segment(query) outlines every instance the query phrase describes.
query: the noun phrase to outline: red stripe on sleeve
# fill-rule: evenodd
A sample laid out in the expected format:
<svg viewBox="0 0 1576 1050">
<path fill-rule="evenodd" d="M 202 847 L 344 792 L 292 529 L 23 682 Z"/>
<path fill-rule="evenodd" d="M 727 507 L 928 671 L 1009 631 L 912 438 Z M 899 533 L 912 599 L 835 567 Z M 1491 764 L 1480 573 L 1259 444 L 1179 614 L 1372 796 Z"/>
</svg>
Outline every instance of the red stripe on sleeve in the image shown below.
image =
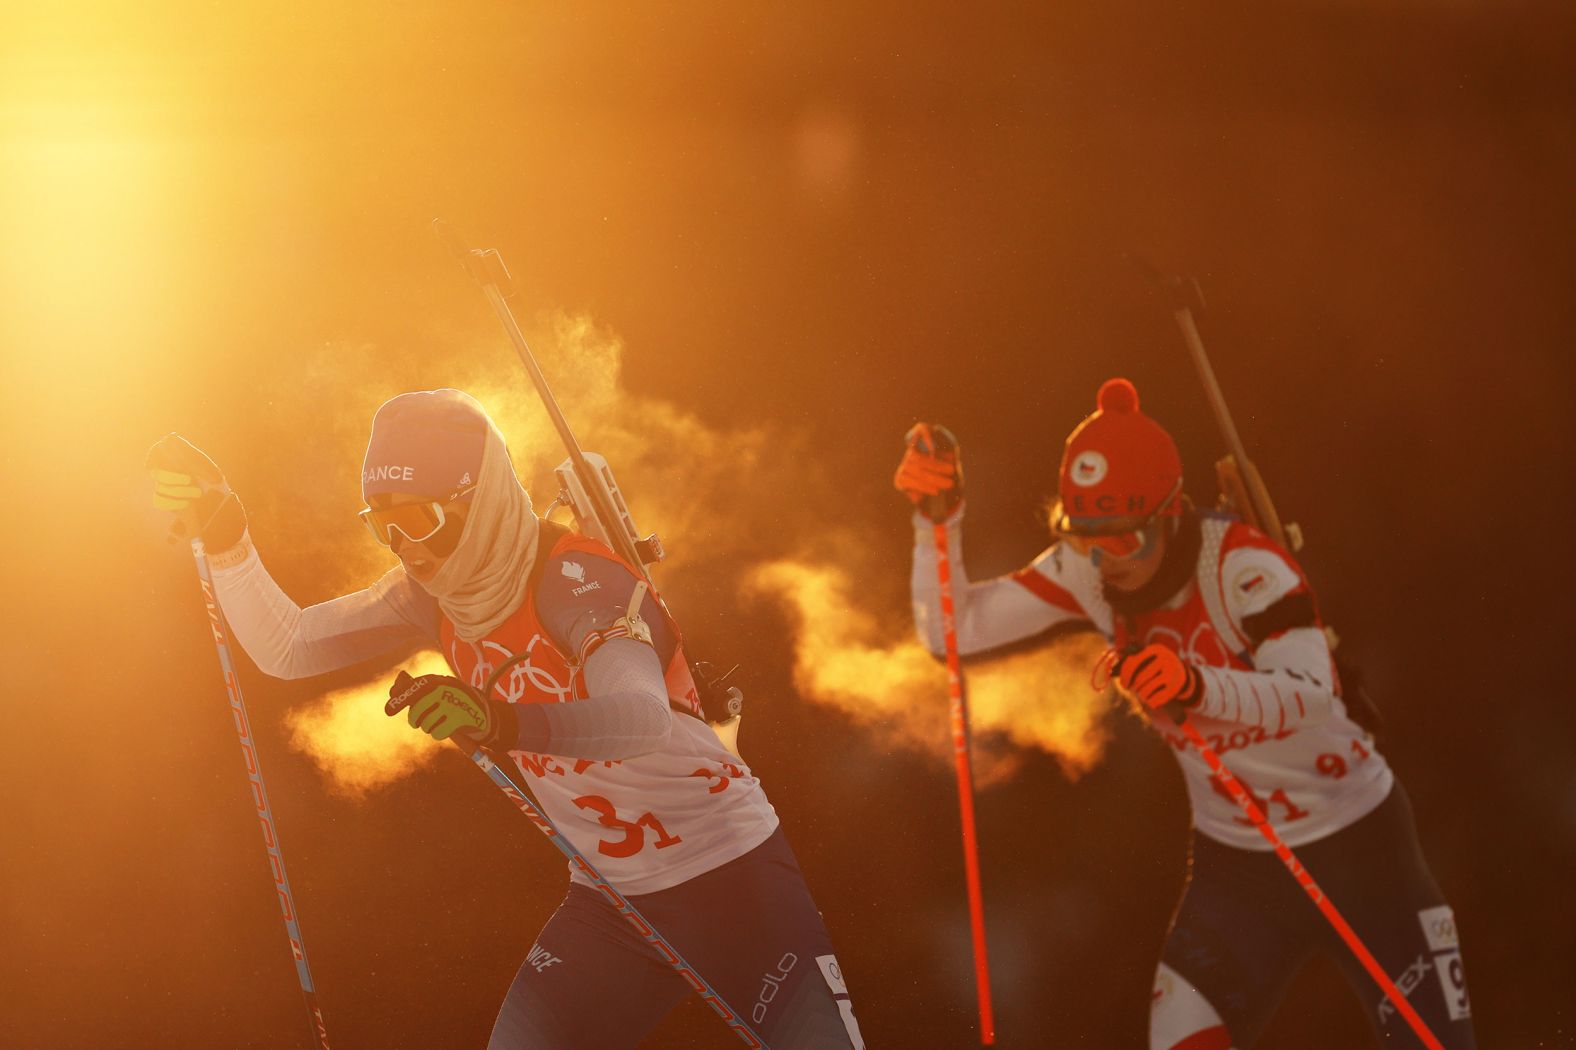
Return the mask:
<svg viewBox="0 0 1576 1050">
<path fill-rule="evenodd" d="M 1046 603 L 1062 609 L 1080 617 L 1088 616 L 1071 592 L 1050 580 L 1029 566 L 1013 574 L 1011 578 Z"/>
</svg>

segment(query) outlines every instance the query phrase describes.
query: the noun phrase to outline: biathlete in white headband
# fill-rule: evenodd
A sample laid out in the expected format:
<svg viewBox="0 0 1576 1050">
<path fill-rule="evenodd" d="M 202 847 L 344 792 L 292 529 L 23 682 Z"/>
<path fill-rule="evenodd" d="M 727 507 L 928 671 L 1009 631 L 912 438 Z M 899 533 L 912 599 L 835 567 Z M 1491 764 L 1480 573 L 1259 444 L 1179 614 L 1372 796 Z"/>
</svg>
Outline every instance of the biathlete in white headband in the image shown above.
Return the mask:
<svg viewBox="0 0 1576 1050">
<path fill-rule="evenodd" d="M 496 755 L 511 757 L 561 831 L 775 1049 L 863 1047 L 830 940 L 760 782 L 705 722 L 676 623 L 649 593 L 635 609 L 638 575 L 604 544 L 536 517 L 499 431 L 477 401 L 458 390 L 405 393 L 386 402 L 375 415 L 362 475 L 363 522 L 401 563 L 367 588 L 302 610 L 276 586 L 249 539 L 244 510 L 211 460 L 176 434 L 162 439 L 149 454 L 157 503 L 185 521 L 200 521 L 217 595 L 234 634 L 263 672 L 286 679 L 316 675 L 423 645 L 438 647 L 454 674 L 401 680 L 412 724 L 438 738 L 466 732 Z M 524 955 L 492 1030 L 489 1048 L 634 1047 L 691 989 L 572 866 L 569 893 Z"/>
</svg>

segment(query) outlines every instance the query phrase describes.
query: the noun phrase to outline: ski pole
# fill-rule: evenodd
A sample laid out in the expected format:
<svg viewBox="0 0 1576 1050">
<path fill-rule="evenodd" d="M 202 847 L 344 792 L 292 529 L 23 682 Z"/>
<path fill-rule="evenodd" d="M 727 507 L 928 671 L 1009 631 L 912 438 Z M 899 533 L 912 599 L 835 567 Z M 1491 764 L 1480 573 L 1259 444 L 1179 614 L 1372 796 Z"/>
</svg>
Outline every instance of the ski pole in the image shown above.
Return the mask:
<svg viewBox="0 0 1576 1050">
<path fill-rule="evenodd" d="M 766 1044 L 695 968 L 688 964 L 667 939 L 643 917 L 633 903 L 607 880 L 575 845 L 568 840 L 530 795 L 528 791 L 479 747 L 455 735 L 450 739 L 494 784 L 602 894 L 615 909 L 659 954 L 749 1047 L 765 1050 Z M 410 704 L 409 696 L 390 698 L 385 707 L 386 714 L 393 716 Z"/>
<path fill-rule="evenodd" d="M 1276 854 L 1343 941 L 1408 1023 L 1428 1050 L 1443 1050 L 1442 1045 L 1323 891 L 1270 824 L 1245 787 L 1230 771 L 1189 720 L 1184 719 L 1179 724 L 1182 731 L 1240 807 L 1271 846 Z"/>
<path fill-rule="evenodd" d="M 309 1014 L 314 1044 L 320 1050 L 330 1050 L 326 1030 L 318 1003 L 261 769 L 251 733 L 251 726 L 230 651 L 227 625 L 216 598 L 202 540 L 193 538 L 191 544 L 210 625 L 254 799 L 299 982 Z"/>
<path fill-rule="evenodd" d="M 970 738 L 966 691 L 960 664 L 948 543 L 948 529 L 944 521 L 933 524 L 950 703 L 950 717 L 959 799 L 963 846 L 975 969 L 981 1045 L 991 1046 L 995 1040 L 976 835 L 970 749 Z"/>
</svg>

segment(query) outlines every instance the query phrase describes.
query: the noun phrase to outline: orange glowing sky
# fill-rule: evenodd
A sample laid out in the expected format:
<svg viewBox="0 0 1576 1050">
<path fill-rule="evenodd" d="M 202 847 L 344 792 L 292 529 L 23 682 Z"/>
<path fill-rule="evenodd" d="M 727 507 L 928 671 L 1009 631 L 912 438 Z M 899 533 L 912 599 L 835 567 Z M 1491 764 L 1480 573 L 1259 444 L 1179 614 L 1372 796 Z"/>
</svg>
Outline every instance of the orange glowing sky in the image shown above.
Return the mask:
<svg viewBox="0 0 1576 1050">
<path fill-rule="evenodd" d="M 1550 1045 L 1571 1028 L 1563 971 L 1526 962 L 1525 945 L 1576 938 L 1559 893 L 1576 876 L 1575 763 L 1560 665 L 1570 567 L 1557 534 L 1576 506 L 1570 475 L 1576 156 L 1576 17 L 1567 3 L 1416 2 L 964 7 L 521 4 L 59 2 L 0 10 L 0 396 L 0 560 L 10 587 L 0 642 L 14 685 L 0 697 L 0 1043 L 30 1046 L 285 1046 L 303 1022 L 191 565 L 149 506 L 142 456 L 157 435 L 179 429 L 213 453 L 247 503 L 259 551 L 291 596 L 312 603 L 366 583 L 390 563 L 353 520 L 366 422 L 382 399 L 409 388 L 462 385 L 495 409 L 540 507 L 560 452 L 485 304 L 428 232 L 435 215 L 503 252 L 522 291 L 518 313 L 587 446 L 611 458 L 639 522 L 672 552 L 657 578 L 701 656 L 745 665 L 744 753 L 767 785 L 830 927 L 872 1045 L 968 1043 L 972 1006 L 941 669 L 911 641 L 907 507 L 888 485 L 905 430 L 921 417 L 950 424 L 969 458 L 968 571 L 977 578 L 1013 571 L 1039 552 L 1060 442 L 1108 375 L 1128 374 L 1176 437 L 1200 499 L 1219 443 L 1173 328 L 1122 258 L 1133 250 L 1202 279 L 1211 307 L 1202 324 L 1240 428 L 1285 517 L 1302 523 L 1321 606 L 1367 669 L 1392 726 L 1385 748 L 1406 781 L 1430 856 L 1471 944 L 1474 1006 L 1498 1045 Z M 467 768 L 379 711 L 388 675 L 429 655 L 401 653 L 315 681 L 281 683 L 240 668 L 337 1047 L 479 1042 L 525 947 L 563 893 L 563 863 Z M 970 670 L 982 777 L 977 816 L 1004 1047 L 1056 1030 L 1073 1046 L 1140 1043 L 1153 960 L 1183 874 L 1187 814 L 1165 749 L 1086 691 L 1091 638 L 1072 638 Z M 1300 981 L 1265 1045 L 1356 1045 L 1365 1023 L 1327 972 Z M 710 1018 L 681 1009 L 650 1045 L 709 1046 Z M 437 997 L 431 974 L 467 974 Z"/>
</svg>

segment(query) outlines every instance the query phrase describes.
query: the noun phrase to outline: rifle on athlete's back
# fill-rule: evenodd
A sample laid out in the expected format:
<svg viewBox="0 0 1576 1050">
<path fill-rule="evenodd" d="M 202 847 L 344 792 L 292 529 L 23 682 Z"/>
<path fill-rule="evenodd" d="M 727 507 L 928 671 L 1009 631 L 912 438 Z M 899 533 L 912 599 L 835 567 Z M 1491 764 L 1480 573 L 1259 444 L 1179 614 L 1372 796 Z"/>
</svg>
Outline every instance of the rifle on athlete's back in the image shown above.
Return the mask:
<svg viewBox="0 0 1576 1050">
<path fill-rule="evenodd" d="M 655 533 L 642 539 L 606 459 L 599 454 L 583 451 L 569 426 L 507 302 L 514 294 L 512 279 L 497 249 L 471 249 L 443 219 L 432 223 L 436 235 L 455 254 L 473 281 L 479 285 L 495 310 L 569 455 L 555 470 L 561 491 L 542 517 L 564 504 L 572 510 L 580 532 L 604 543 L 624 560 L 648 585 L 652 583 L 649 568 L 664 557 L 663 545 Z M 690 664 L 704 719 L 735 754 L 743 700 L 742 690 L 725 682 L 738 666 L 719 672 L 708 662 L 693 660 Z"/>
<path fill-rule="evenodd" d="M 1163 273 L 1149 263 L 1135 256 L 1132 260 L 1166 298 L 1181 331 L 1228 452 L 1214 464 L 1223 507 L 1257 528 L 1283 549 L 1295 555 L 1304 548 L 1304 536 L 1298 524 L 1281 520 L 1259 471 L 1249 458 L 1213 369 L 1196 322 L 1195 312 L 1204 310 L 1203 293 L 1196 279 Z M 1342 696 L 1356 722 L 1374 735 L 1383 728 L 1383 717 L 1366 688 L 1362 672 L 1339 651 L 1339 638 L 1331 626 L 1324 629 L 1342 686 Z"/>
</svg>

